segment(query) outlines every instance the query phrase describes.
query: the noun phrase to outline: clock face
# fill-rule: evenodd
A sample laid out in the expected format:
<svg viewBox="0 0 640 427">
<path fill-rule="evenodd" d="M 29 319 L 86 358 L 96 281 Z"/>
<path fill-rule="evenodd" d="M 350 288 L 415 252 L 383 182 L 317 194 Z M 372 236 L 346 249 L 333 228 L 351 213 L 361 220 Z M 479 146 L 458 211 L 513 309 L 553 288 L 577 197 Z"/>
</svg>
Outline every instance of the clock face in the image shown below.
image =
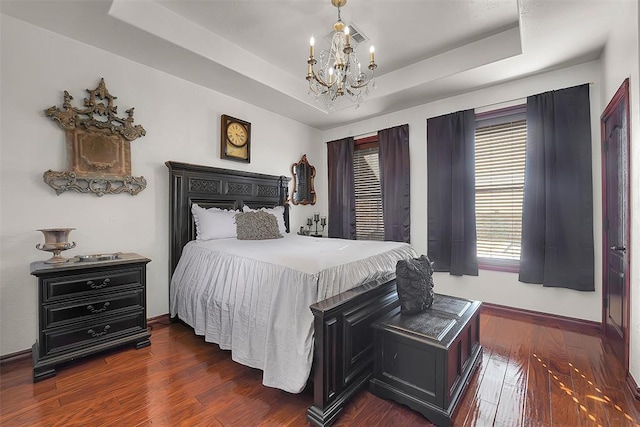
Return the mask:
<svg viewBox="0 0 640 427">
<path fill-rule="evenodd" d="M 248 141 L 248 137 L 246 128 L 238 122 L 233 122 L 228 125 L 226 134 L 229 142 L 236 147 L 244 147 Z"/>
<path fill-rule="evenodd" d="M 250 163 L 251 129 L 251 123 L 226 115 L 221 115 L 220 140 L 220 154 L 221 158 L 231 160 Z"/>
</svg>

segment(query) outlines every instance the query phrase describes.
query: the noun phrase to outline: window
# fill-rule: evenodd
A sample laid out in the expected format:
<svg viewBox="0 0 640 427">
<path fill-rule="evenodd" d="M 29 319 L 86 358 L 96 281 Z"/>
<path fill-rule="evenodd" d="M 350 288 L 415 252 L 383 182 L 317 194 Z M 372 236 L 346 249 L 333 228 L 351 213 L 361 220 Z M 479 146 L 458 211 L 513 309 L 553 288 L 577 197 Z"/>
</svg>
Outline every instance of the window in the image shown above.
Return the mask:
<svg viewBox="0 0 640 427">
<path fill-rule="evenodd" d="M 477 115 L 475 138 L 475 162 L 476 196 L 475 201 L 477 237 L 477 251 L 478 261 L 481 268 L 494 268 L 517 272 L 519 264 L 521 245 L 522 211 L 524 183 L 526 130 L 525 105 L 516 107 L 494 111 Z"/>
<path fill-rule="evenodd" d="M 384 240 L 384 229 L 380 180 L 378 149 L 377 135 L 372 137 L 362 138 L 355 141 L 354 158 L 354 178 L 356 222 L 356 240 Z"/>
</svg>

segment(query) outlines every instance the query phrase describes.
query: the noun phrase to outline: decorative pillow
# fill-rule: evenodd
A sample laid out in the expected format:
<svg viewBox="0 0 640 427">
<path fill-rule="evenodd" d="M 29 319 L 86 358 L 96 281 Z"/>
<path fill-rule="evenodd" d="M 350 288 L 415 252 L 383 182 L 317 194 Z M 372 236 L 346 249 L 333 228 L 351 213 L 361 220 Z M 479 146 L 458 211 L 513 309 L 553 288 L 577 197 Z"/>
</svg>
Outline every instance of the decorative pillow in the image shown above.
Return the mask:
<svg viewBox="0 0 640 427">
<path fill-rule="evenodd" d="M 273 208 L 261 208 L 257 210 L 252 209 L 244 204 L 243 207 L 243 212 L 250 212 L 261 211 L 269 213 L 275 216 L 277 220 L 279 232 L 283 234 L 287 233 L 286 226 L 284 220 L 284 206 L 277 206 Z"/>
<path fill-rule="evenodd" d="M 281 238 L 283 237 L 278 230 L 278 225 L 275 215 L 262 211 L 250 211 L 252 212 L 235 213 L 236 229 L 237 240 L 260 240 Z"/>
<path fill-rule="evenodd" d="M 397 291 L 401 307 L 401 313 L 412 314 L 418 313 L 432 306 L 434 297 L 434 284 L 432 275 L 434 271 L 432 263 L 426 255 L 423 255 L 418 258 L 397 261 L 396 268 L 396 279 Z"/>
<path fill-rule="evenodd" d="M 208 240 L 228 238 L 235 238 L 236 232 L 234 220 L 234 215 L 238 212 L 223 210 L 218 208 L 204 209 L 197 204 L 193 204 L 191 209 L 196 227 L 196 240 Z"/>
</svg>

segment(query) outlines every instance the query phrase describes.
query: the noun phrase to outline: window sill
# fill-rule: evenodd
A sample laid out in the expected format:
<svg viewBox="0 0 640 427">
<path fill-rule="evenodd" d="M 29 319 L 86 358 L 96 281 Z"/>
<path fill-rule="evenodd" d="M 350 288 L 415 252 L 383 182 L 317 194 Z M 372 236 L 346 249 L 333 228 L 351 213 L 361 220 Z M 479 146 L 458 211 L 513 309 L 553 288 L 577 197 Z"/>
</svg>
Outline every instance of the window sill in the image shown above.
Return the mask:
<svg viewBox="0 0 640 427">
<path fill-rule="evenodd" d="M 516 260 L 498 259 L 490 258 L 478 258 L 478 268 L 482 270 L 487 270 L 504 272 L 519 273 L 519 266 L 520 262 Z"/>
</svg>

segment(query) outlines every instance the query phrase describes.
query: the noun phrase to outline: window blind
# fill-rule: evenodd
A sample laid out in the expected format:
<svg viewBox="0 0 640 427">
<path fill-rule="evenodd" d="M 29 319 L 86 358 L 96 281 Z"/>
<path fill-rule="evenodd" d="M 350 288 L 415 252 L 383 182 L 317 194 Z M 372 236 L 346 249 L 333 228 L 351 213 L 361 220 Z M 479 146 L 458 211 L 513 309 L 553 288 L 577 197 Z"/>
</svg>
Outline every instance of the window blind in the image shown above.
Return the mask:
<svg viewBox="0 0 640 427">
<path fill-rule="evenodd" d="M 357 148 L 354 152 L 354 177 L 356 216 L 356 239 L 361 240 L 384 240 L 384 229 L 381 192 L 378 151 L 377 145 L 373 147 Z"/>
<path fill-rule="evenodd" d="M 520 260 L 522 211 L 525 164 L 526 120 L 516 120 L 504 123 L 477 127 L 475 135 L 475 159 L 476 195 L 475 199 L 477 238 L 477 258 Z"/>
</svg>

